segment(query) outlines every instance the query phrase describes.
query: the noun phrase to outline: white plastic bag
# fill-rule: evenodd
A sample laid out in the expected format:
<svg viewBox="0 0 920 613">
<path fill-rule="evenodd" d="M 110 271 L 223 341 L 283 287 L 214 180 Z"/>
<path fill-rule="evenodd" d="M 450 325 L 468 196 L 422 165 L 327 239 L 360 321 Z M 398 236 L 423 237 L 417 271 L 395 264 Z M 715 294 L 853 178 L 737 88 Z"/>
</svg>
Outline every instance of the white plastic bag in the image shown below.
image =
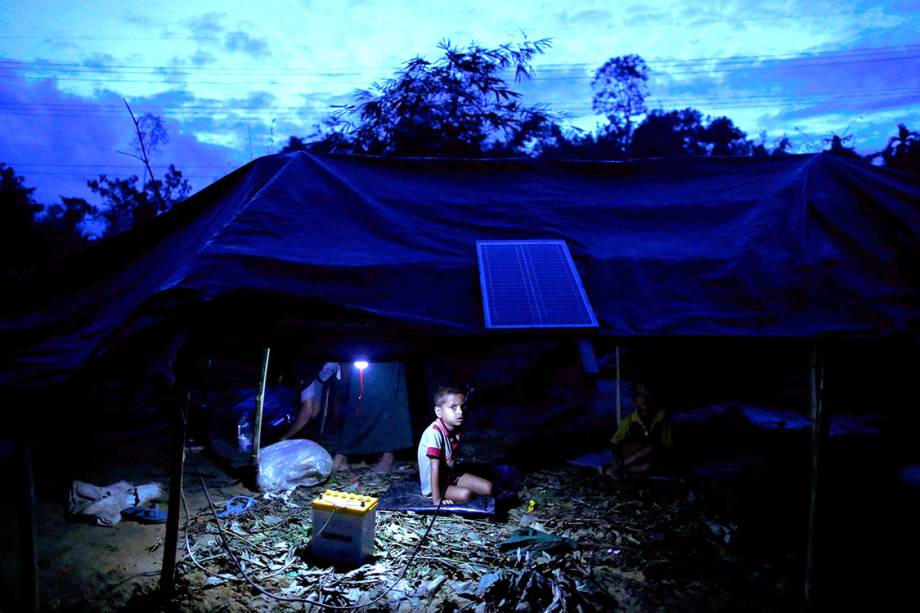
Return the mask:
<svg viewBox="0 0 920 613">
<path fill-rule="evenodd" d="M 97 525 L 106 526 L 112 526 L 116 524 L 122 519 L 121 511 L 130 507 L 146 505 L 149 501 L 162 499 L 163 495 L 162 487 L 156 483 L 135 486 L 124 481 L 101 487 L 78 481 L 73 480 L 68 499 L 68 513 L 71 517 L 82 515 L 93 519 Z"/>
<path fill-rule="evenodd" d="M 260 491 L 276 493 L 301 485 L 310 486 L 323 482 L 330 477 L 333 462 L 329 452 L 316 442 L 304 439 L 292 439 L 279 442 L 261 449 L 257 484 Z"/>
</svg>

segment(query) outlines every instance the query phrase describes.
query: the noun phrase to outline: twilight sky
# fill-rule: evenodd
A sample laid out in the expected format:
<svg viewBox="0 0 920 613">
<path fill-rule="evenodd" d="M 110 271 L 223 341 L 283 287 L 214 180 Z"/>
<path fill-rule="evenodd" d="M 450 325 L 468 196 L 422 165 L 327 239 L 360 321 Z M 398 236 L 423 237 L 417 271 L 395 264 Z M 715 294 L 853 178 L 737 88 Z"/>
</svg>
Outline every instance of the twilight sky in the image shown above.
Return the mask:
<svg viewBox="0 0 920 613">
<path fill-rule="evenodd" d="M 122 101 L 124 96 L 137 114 L 151 112 L 164 118 L 171 141 L 153 154 L 156 171 L 174 162 L 198 189 L 253 158 L 278 150 L 291 134 L 303 136 L 354 92 L 390 75 L 403 62 L 417 55 L 434 58 L 442 38 L 461 45 L 474 41 L 487 46 L 528 39 L 552 38 L 552 48 L 535 62 L 535 79 L 518 85 L 526 103 L 541 103 L 566 116 L 569 124 L 591 130 L 601 119 L 591 114 L 591 75 L 608 58 L 634 52 L 645 58 L 652 72 L 650 106 L 667 110 L 692 106 L 711 116 L 727 115 L 754 139 L 765 133 L 768 144 L 786 133 L 801 152 L 819 150 L 830 133 L 852 135 L 852 143 L 863 154 L 883 148 L 899 122 L 920 128 L 920 0 L 725 0 L 718 2 L 663 0 L 474 1 L 348 0 L 174 1 L 129 4 L 119 0 L 0 0 L 0 160 L 14 167 L 43 203 L 56 202 L 59 196 L 90 196 L 84 181 L 103 173 L 113 176 L 142 175 L 140 164 L 118 151 L 132 151 L 133 128 Z"/>
</svg>

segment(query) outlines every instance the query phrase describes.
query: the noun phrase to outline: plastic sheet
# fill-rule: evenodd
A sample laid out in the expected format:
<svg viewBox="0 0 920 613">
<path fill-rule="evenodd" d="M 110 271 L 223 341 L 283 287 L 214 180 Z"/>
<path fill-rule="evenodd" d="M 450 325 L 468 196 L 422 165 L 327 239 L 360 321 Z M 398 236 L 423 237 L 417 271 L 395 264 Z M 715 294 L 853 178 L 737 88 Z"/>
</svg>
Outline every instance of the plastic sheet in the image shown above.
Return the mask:
<svg viewBox="0 0 920 613">
<path fill-rule="evenodd" d="M 438 507 L 432 503 L 431 497 L 421 496 L 418 477 L 417 476 L 393 483 L 390 487 L 379 499 L 379 509 L 384 510 L 423 513 L 434 513 Z M 475 518 L 487 518 L 495 515 L 495 501 L 493 497 L 487 497 L 473 496 L 471 500 L 466 503 L 459 503 L 448 505 L 442 505 L 439 514 L 452 514 Z"/>
<path fill-rule="evenodd" d="M 299 486 L 312 486 L 327 480 L 331 474 L 333 461 L 328 451 L 316 442 L 305 439 L 292 439 L 278 442 L 262 449 L 260 457 L 257 484 L 260 491 L 276 493 Z"/>
<path fill-rule="evenodd" d="M 207 312 L 215 322 L 243 311 L 283 330 L 324 330 L 322 345 L 310 345 L 315 354 L 363 352 L 395 355 L 403 345 L 441 334 L 465 334 L 485 340 L 479 293 L 470 282 L 479 278 L 473 248 L 475 240 L 516 240 L 530 236 L 566 240 L 605 337 L 886 338 L 914 334 L 920 311 L 920 178 L 829 154 L 756 158 L 696 157 L 597 163 L 541 160 L 404 159 L 295 153 L 257 159 L 148 223 L 139 224 L 121 236 L 12 285 L 1 307 L 0 342 L 5 351 L 0 386 L 35 388 L 71 380 L 76 371 L 116 350 L 153 352 L 173 338 L 167 331 L 189 325 L 191 313 Z M 345 341 L 371 323 L 376 331 L 363 340 Z"/>
</svg>

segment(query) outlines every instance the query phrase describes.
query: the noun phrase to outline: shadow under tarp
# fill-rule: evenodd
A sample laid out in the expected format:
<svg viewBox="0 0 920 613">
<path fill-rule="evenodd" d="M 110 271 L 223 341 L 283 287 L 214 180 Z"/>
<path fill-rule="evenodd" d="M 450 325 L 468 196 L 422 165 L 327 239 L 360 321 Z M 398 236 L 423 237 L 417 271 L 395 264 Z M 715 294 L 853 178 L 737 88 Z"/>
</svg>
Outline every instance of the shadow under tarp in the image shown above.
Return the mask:
<svg viewBox="0 0 920 613">
<path fill-rule="evenodd" d="M 431 498 L 421 495 L 419 481 L 416 475 L 394 483 L 390 487 L 379 499 L 378 508 L 382 510 L 397 511 L 411 511 L 419 513 L 434 513 L 438 507 L 432 504 Z M 493 497 L 474 496 L 471 500 L 463 504 L 442 505 L 439 512 L 471 517 L 487 518 L 495 516 L 495 501 Z"/>
</svg>

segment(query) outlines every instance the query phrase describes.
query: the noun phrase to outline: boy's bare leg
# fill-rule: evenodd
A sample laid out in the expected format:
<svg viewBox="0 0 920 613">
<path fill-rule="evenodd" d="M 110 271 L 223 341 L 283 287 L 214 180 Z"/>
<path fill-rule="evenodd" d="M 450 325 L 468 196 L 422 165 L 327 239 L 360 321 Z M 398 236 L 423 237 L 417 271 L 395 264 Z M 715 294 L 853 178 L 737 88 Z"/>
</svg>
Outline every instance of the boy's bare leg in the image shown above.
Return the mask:
<svg viewBox="0 0 920 613">
<path fill-rule="evenodd" d="M 627 473 L 632 474 L 644 474 L 648 472 L 651 468 L 651 463 L 644 463 L 642 464 L 635 464 L 627 467 L 626 469 Z"/>
<path fill-rule="evenodd" d="M 631 466 L 632 466 L 640 462 L 639 461 L 644 459 L 652 453 L 653 449 L 651 445 L 643 445 L 636 448 L 628 450 L 623 462 L 624 466 L 629 470 Z"/>
<path fill-rule="evenodd" d="M 349 469 L 348 461 L 346 456 L 337 453 L 334 458 L 334 464 L 333 462 L 332 472 L 344 471 Z"/>
<path fill-rule="evenodd" d="M 639 474 L 647 472 L 650 468 L 650 464 L 647 457 L 652 453 L 653 449 L 651 445 L 643 443 L 624 444 L 621 452 L 623 455 L 622 468 L 616 458 L 609 464 L 598 468 L 599 474 L 617 479 L 627 474 Z"/>
<path fill-rule="evenodd" d="M 457 481 L 457 486 L 464 489 L 481 496 L 488 496 L 492 494 L 492 485 L 491 481 L 465 472 Z"/>
<path fill-rule="evenodd" d="M 472 494 L 472 492 L 467 487 L 453 486 L 448 486 L 445 492 L 445 498 L 456 503 L 464 503 L 468 502 Z"/>
<path fill-rule="evenodd" d="M 382 454 L 381 458 L 378 462 L 373 468 L 373 472 L 382 473 L 386 473 L 391 471 L 394 460 L 394 454 L 391 452 L 386 452 Z"/>
</svg>

